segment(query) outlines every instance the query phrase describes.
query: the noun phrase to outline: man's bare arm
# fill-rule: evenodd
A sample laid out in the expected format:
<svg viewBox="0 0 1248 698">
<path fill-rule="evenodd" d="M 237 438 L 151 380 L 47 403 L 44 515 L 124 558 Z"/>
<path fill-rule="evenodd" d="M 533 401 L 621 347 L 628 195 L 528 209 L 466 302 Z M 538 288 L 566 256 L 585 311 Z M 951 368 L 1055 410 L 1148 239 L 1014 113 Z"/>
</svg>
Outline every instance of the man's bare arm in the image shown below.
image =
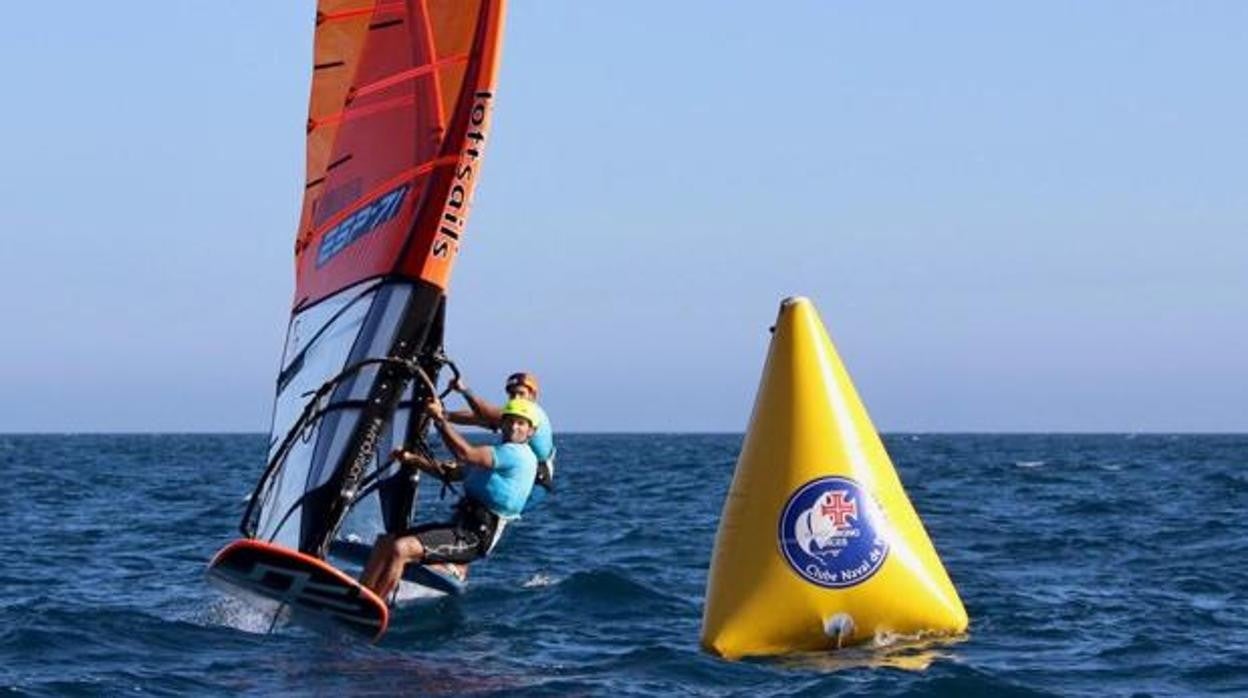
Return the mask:
<svg viewBox="0 0 1248 698">
<path fill-rule="evenodd" d="M 457 459 L 464 463 L 487 469 L 493 468 L 493 449 L 488 446 L 476 446 L 470 443 L 451 426 L 439 402 L 431 402 L 427 408 L 443 441 Z"/>
<path fill-rule="evenodd" d="M 461 380 L 457 380 L 452 383 L 452 387 L 463 396 L 477 420 L 474 424 L 493 429 L 500 428 L 502 414 L 501 408 L 476 395 Z"/>
<path fill-rule="evenodd" d="M 400 448 L 393 451 L 391 457 L 405 467 L 411 467 L 430 474 L 442 480 L 459 480 L 463 479 L 462 467 L 458 465 L 456 461 L 442 461 L 432 460 L 419 453 L 404 450 Z"/>
<path fill-rule="evenodd" d="M 447 420 L 453 424 L 488 427 L 486 423 L 472 411 L 468 410 L 455 410 L 446 414 Z"/>
</svg>

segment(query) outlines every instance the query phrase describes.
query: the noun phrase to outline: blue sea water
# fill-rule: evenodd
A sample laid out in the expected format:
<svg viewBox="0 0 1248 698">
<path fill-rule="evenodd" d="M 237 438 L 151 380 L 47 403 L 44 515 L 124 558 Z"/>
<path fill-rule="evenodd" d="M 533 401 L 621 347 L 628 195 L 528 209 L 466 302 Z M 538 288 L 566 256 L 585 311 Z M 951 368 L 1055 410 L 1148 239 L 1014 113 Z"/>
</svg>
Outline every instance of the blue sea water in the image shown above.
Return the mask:
<svg viewBox="0 0 1248 698">
<path fill-rule="evenodd" d="M 739 435 L 566 435 L 560 441 L 560 491 L 510 529 L 495 557 L 475 568 L 469 594 L 401 611 L 379 646 L 328 639 L 292 627 L 267 635 L 268 621 L 204 583 L 203 566 L 232 537 L 247 494 L 262 467 L 266 439 L 257 435 L 76 435 L 72 436 L 0 436 L 0 688 L 14 695 L 272 695 L 657 695 L 841 696 L 1248 695 L 1248 436 L 1086 435 L 893 435 L 885 438 L 890 454 L 971 615 L 971 631 L 962 641 L 864 648 L 781 660 L 726 662 L 699 652 L 697 643 L 705 578 L 718 514 L 731 477 Z M 431 516 L 445 504 L 428 501 Z"/>
</svg>

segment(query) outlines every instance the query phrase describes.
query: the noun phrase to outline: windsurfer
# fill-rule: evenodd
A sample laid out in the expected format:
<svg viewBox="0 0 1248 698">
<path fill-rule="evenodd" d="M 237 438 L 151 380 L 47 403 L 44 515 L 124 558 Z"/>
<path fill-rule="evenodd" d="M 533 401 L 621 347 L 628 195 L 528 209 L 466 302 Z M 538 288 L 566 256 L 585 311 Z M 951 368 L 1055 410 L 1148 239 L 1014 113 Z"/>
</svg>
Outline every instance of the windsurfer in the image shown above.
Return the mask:
<svg viewBox="0 0 1248 698">
<path fill-rule="evenodd" d="M 399 449 L 394 456 L 403 465 L 419 468 L 444 479 L 463 479 L 465 493 L 456 506 L 451 521 L 420 525 L 400 533 L 379 536 L 369 560 L 360 578 L 360 583 L 376 592 L 384 600 L 396 586 L 406 565 L 410 563 L 459 565 L 483 557 L 495 546 L 507 521 L 520 515 L 532 489 L 537 469 L 537 459 L 527 444 L 541 422 L 540 408 L 531 401 L 519 398 L 508 401 L 499 411 L 500 443 L 493 446 L 474 446 L 452 427 L 441 403 L 432 400 L 425 409 L 457 461 L 453 465 L 430 460 L 416 453 Z"/>
<path fill-rule="evenodd" d="M 533 402 L 539 417 L 539 423 L 528 443 L 539 461 L 537 483 L 550 490 L 553 484 L 553 460 L 555 452 L 552 427 L 547 414 L 537 403 L 539 386 L 536 376 L 532 373 L 518 372 L 510 375 L 505 384 L 505 391 L 509 399 L 521 399 Z M 456 424 L 478 426 L 497 431 L 501 425 L 502 409 L 472 392 L 461 378 L 455 378 L 449 386 L 462 395 L 470 409 L 450 412 L 447 416 L 449 421 Z"/>
</svg>

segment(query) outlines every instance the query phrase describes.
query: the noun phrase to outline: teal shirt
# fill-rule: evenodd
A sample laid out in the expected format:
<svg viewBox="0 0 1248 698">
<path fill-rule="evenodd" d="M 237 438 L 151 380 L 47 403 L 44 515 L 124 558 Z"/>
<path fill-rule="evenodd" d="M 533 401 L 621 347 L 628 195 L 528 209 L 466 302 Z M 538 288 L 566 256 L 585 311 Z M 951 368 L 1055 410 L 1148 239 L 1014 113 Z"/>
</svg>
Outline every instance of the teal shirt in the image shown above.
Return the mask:
<svg viewBox="0 0 1248 698">
<path fill-rule="evenodd" d="M 463 485 L 467 494 L 488 507 L 495 513 L 506 518 L 519 517 L 534 485 L 538 462 L 533 450 L 524 444 L 506 443 L 493 446 L 493 468 L 489 469 L 469 466 Z"/>
<path fill-rule="evenodd" d="M 538 405 L 540 423 L 536 430 L 529 440 L 528 444 L 539 461 L 548 461 L 554 453 L 553 432 L 549 418 L 543 409 Z"/>
</svg>

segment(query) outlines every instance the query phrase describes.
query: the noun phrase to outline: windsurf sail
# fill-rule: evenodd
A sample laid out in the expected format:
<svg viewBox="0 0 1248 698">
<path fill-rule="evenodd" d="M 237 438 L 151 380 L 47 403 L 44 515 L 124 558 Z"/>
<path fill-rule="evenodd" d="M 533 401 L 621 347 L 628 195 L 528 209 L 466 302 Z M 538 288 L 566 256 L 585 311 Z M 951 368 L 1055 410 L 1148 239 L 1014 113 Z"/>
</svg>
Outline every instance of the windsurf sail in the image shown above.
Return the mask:
<svg viewBox="0 0 1248 698">
<path fill-rule="evenodd" d="M 312 83 L 307 126 L 306 188 L 295 245 L 296 292 L 276 387 L 268 463 L 240 524 L 243 535 L 323 559 L 348 515 L 361 521 L 361 536 L 407 526 L 415 497 L 415 480 L 387 459 L 392 447 L 423 445 L 426 425 L 418 406 L 434 393 L 438 373 L 446 364 L 442 343 L 448 282 L 462 240 L 489 133 L 504 13 L 504 0 L 320 0 L 317 5 Z"/>
</svg>

